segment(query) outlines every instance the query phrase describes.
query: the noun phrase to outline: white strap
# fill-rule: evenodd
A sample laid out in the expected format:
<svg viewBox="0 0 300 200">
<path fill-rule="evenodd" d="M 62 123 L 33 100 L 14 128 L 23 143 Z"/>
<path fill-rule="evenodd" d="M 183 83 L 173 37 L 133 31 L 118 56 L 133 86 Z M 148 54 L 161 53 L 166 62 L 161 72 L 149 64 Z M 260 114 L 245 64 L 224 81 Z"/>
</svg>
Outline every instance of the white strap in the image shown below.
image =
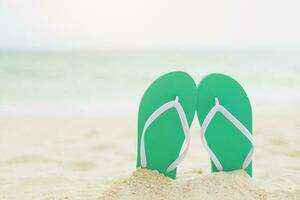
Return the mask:
<svg viewBox="0 0 300 200">
<path fill-rule="evenodd" d="M 206 140 L 205 137 L 206 130 L 209 124 L 216 113 L 219 112 L 223 114 L 230 122 L 236 126 L 247 139 L 251 142 L 252 146 L 252 147 L 249 152 L 244 161 L 242 167 L 243 169 L 247 168 L 250 163 L 252 159 L 254 148 L 254 142 L 251 134 L 245 126 L 226 109 L 226 108 L 219 104 L 219 102 L 218 98 L 215 98 L 215 102 L 216 104 L 209 112 L 203 122 L 201 130 L 201 139 L 205 147 L 209 154 L 211 159 L 219 171 L 223 171 L 223 168 L 220 162 L 217 157 L 208 145 Z"/>
<path fill-rule="evenodd" d="M 171 163 L 167 169 L 167 172 L 170 172 L 176 168 L 177 168 L 180 163 L 185 157 L 188 151 L 189 146 L 190 142 L 190 135 L 188 122 L 184 111 L 180 103 L 179 102 L 178 96 L 176 96 L 176 99 L 172 101 L 166 103 L 160 107 L 154 112 L 151 115 L 147 120 L 144 126 L 142 133 L 140 146 L 141 166 L 145 168 L 146 168 L 147 164 L 145 149 L 144 137 L 147 129 L 161 114 L 168 110 L 172 108 L 175 108 L 180 118 L 183 129 L 185 135 L 186 145 L 185 149 L 179 156 L 176 160 Z"/>
</svg>

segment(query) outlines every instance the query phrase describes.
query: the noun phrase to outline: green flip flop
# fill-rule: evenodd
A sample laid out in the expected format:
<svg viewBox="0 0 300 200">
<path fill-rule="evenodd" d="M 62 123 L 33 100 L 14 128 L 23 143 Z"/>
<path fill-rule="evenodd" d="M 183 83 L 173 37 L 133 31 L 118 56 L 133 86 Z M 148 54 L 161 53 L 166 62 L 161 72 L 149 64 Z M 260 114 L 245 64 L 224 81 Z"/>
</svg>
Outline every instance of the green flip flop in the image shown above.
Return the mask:
<svg viewBox="0 0 300 200">
<path fill-rule="evenodd" d="M 198 98 L 197 113 L 199 121 L 201 125 L 201 135 L 202 141 L 211 158 L 211 167 L 213 172 L 220 171 L 230 171 L 240 169 L 244 169 L 252 177 L 252 160 L 253 150 L 252 127 L 252 112 L 250 103 L 247 94 L 239 83 L 230 77 L 222 74 L 210 74 L 201 80 L 198 86 Z"/>
<path fill-rule="evenodd" d="M 137 167 L 141 167 L 153 170 L 157 170 L 169 177 L 175 179 L 178 165 L 183 159 L 187 153 L 190 139 L 189 132 L 189 128 L 193 120 L 195 113 L 197 101 L 197 89 L 194 81 L 186 72 L 171 72 L 160 77 L 151 84 L 144 94 L 139 105 L 138 120 L 138 144 Z M 186 140 L 186 149 L 180 153 L 184 143 Z"/>
</svg>

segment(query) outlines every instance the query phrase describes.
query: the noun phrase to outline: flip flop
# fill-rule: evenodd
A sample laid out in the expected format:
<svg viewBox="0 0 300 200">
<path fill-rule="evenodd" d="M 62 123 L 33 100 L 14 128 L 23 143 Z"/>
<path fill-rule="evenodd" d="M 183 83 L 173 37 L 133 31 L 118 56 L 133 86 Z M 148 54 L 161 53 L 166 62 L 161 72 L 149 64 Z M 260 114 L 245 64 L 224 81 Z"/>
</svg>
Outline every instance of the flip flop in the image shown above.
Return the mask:
<svg viewBox="0 0 300 200">
<path fill-rule="evenodd" d="M 213 172 L 220 171 L 230 171 L 240 169 L 244 169 L 252 177 L 252 160 L 253 150 L 252 127 L 252 112 L 250 103 L 247 94 L 239 83 L 230 77 L 222 74 L 210 74 L 201 80 L 198 86 L 198 98 L 197 113 L 199 121 L 201 125 L 201 138 L 204 145 L 210 156 L 211 162 L 211 169 Z"/>
<path fill-rule="evenodd" d="M 169 177 L 175 179 L 176 177 L 177 167 L 187 154 L 190 140 L 189 128 L 195 115 L 197 100 L 197 90 L 195 82 L 187 73 L 178 71 L 165 74 L 153 82 L 144 94 L 139 105 L 138 120 L 138 144 L 137 167 L 141 167 L 153 170 L 157 170 Z M 181 152 L 185 140 L 186 144 L 186 148 Z"/>
</svg>

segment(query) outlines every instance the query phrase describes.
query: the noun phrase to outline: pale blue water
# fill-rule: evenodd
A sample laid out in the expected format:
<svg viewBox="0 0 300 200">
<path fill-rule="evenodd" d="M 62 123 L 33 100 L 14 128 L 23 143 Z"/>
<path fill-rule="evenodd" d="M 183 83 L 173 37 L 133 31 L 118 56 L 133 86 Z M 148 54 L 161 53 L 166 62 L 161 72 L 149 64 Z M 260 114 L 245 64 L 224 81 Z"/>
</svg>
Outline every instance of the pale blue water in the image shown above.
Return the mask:
<svg viewBox="0 0 300 200">
<path fill-rule="evenodd" d="M 299 93 L 300 83 L 300 51 L 235 50 L 170 50 L 158 51 L 144 50 L 140 51 L 88 51 L 66 52 L 0 52 L 0 105 L 39 102 L 95 102 L 107 99 L 123 97 L 130 99 L 138 99 L 153 79 L 164 73 L 175 70 L 182 70 L 191 74 L 197 83 L 205 74 L 216 72 L 226 73 L 233 76 L 241 82 L 248 90 L 260 93 L 282 91 L 289 91 L 289 93 Z"/>
</svg>

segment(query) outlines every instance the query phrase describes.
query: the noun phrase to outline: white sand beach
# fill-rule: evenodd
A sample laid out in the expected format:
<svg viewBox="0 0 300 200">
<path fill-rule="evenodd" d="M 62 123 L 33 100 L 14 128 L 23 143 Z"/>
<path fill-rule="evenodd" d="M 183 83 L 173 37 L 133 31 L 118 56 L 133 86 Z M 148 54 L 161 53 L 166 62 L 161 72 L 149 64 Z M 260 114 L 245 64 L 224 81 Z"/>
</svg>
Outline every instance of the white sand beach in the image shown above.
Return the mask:
<svg viewBox="0 0 300 200">
<path fill-rule="evenodd" d="M 0 125 L 1 129 L 0 148 L 1 159 L 0 172 L 0 200 L 21 200 L 44 199 L 49 200 L 64 199 L 81 200 L 104 199 L 200 199 L 300 199 L 300 163 L 299 110 L 294 109 L 291 101 L 284 110 L 266 111 L 254 114 L 254 135 L 256 143 L 256 148 L 254 157 L 253 178 L 249 178 L 246 174 L 240 171 L 229 173 L 210 174 L 209 158 L 200 141 L 199 126 L 196 119 L 192 128 L 192 139 L 190 151 L 187 157 L 178 169 L 178 178 L 175 182 L 154 172 L 135 171 L 136 147 L 136 116 L 126 114 L 101 116 L 96 114 L 92 115 L 38 116 L 1 116 Z"/>
</svg>

